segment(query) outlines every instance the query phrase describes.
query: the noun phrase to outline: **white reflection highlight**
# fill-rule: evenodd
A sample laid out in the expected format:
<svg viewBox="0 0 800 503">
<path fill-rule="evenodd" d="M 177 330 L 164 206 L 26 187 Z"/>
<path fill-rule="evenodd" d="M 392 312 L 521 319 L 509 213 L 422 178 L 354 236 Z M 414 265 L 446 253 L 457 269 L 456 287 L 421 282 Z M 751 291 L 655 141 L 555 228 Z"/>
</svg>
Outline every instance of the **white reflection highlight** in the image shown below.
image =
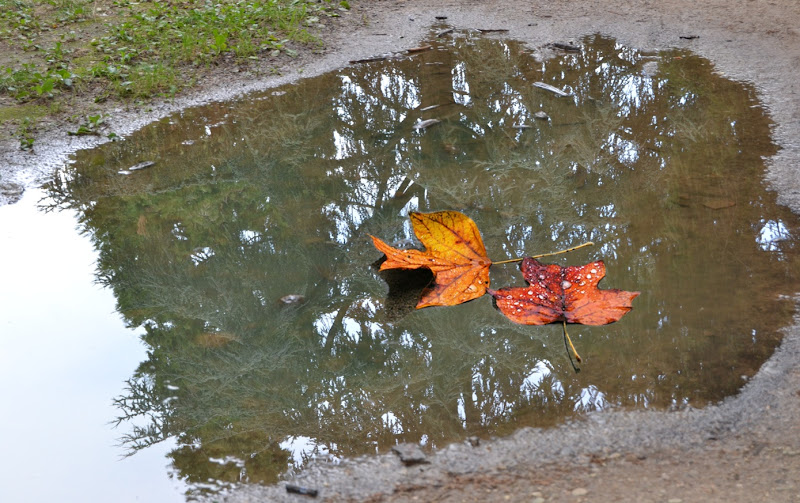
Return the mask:
<svg viewBox="0 0 800 503">
<path fill-rule="evenodd" d="M 327 445 L 321 443 L 313 438 L 305 436 L 290 436 L 278 445 L 282 448 L 290 452 L 291 461 L 293 465 L 300 466 L 310 459 L 317 458 L 325 458 L 328 460 L 336 462 L 338 458 L 332 456 Z"/>
<path fill-rule="evenodd" d="M 390 411 L 385 413 L 381 416 L 382 423 L 385 429 L 393 434 L 397 435 L 402 434 L 404 430 L 401 422 L 393 412 Z"/>
<path fill-rule="evenodd" d="M 762 220 L 764 224 L 756 237 L 756 241 L 760 248 L 765 251 L 779 251 L 780 248 L 779 243 L 782 241 L 790 240 L 792 236 L 788 229 L 782 221 L 769 220 L 765 222 Z"/>
<path fill-rule="evenodd" d="M 470 95 L 470 87 L 466 75 L 466 65 L 464 62 L 460 62 L 452 69 L 452 78 L 453 100 L 458 104 L 466 106 L 471 105 L 472 101 Z"/>
<path fill-rule="evenodd" d="M 603 410 L 608 407 L 609 403 L 605 397 L 605 393 L 601 391 L 594 385 L 590 385 L 587 387 L 582 389 L 580 395 L 575 403 L 574 410 L 577 411 L 582 411 Z"/>
</svg>

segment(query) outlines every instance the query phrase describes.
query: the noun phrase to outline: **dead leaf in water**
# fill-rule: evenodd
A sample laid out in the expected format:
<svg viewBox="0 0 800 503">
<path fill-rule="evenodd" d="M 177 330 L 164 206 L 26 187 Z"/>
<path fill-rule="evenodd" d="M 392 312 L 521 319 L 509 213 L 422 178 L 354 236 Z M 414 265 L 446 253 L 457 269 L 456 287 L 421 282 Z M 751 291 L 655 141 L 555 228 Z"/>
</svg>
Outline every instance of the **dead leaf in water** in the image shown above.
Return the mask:
<svg viewBox="0 0 800 503">
<path fill-rule="evenodd" d="M 386 254 L 387 260 L 381 265 L 380 270 L 393 269 L 409 269 L 428 268 L 434 273 L 434 284 L 425 289 L 416 308 L 440 305 L 456 305 L 478 298 L 484 294 L 489 285 L 489 267 L 492 263 L 488 257 L 479 231 L 474 221 L 462 213 L 454 211 L 427 213 L 411 213 L 410 218 L 416 235 L 427 251 L 395 249 L 378 238 L 372 236 L 373 242 L 376 248 Z"/>
<path fill-rule="evenodd" d="M 711 209 L 716 210 L 728 208 L 736 205 L 736 203 L 730 200 L 722 199 L 713 199 L 711 200 L 707 200 L 702 203 L 704 207 Z"/>
<path fill-rule="evenodd" d="M 523 260 L 521 267 L 523 275 L 529 286 L 525 287 L 504 288 L 497 291 L 487 290 L 495 299 L 498 309 L 515 323 L 530 325 L 543 325 L 559 321 L 589 325 L 603 325 L 618 321 L 621 317 L 632 309 L 632 300 L 641 292 L 631 292 L 614 289 L 602 290 L 597 288 L 598 283 L 605 275 L 605 266 L 603 261 L 592 262 L 586 265 L 565 267 L 555 264 L 543 264 L 535 259 L 528 257 Z"/>
</svg>

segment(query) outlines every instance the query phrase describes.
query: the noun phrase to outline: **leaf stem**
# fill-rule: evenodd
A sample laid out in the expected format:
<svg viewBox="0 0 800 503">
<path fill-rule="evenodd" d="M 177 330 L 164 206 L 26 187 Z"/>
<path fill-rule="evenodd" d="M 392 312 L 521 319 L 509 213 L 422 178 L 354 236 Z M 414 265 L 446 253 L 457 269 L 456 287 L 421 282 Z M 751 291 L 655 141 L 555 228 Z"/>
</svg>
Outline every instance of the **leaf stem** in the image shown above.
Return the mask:
<svg viewBox="0 0 800 503">
<path fill-rule="evenodd" d="M 550 256 L 571 252 L 587 246 L 591 246 L 595 244 L 590 241 L 567 249 L 549 253 L 534 255 L 530 257 L 535 259 Z M 524 257 L 522 258 L 518 258 L 500 261 L 491 263 L 493 265 L 497 265 L 522 261 Z"/>
<path fill-rule="evenodd" d="M 572 338 L 571 340 L 567 331 L 567 322 L 562 320 L 562 324 L 564 328 L 564 338 L 569 342 L 569 346 L 575 356 L 575 359 L 580 363 L 582 362 L 581 357 L 575 349 L 575 347 L 572 343 Z M 571 357 L 569 361 L 572 361 Z"/>
</svg>

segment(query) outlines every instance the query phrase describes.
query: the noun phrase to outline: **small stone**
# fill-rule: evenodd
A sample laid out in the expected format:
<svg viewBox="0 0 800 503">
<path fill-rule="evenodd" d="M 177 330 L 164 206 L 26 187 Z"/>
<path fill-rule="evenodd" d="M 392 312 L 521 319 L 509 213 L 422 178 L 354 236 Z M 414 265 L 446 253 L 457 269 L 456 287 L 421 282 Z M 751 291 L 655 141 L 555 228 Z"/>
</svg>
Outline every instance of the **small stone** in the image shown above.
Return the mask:
<svg viewBox="0 0 800 503">
<path fill-rule="evenodd" d="M 467 438 L 467 440 L 472 447 L 478 447 L 480 444 L 480 438 L 476 436 L 471 436 Z"/>
<path fill-rule="evenodd" d="M 541 120 L 545 120 L 545 121 L 550 119 L 549 115 L 546 112 L 542 111 L 538 111 L 533 114 L 534 118 Z"/>
<path fill-rule="evenodd" d="M 289 305 L 290 304 L 296 304 L 304 301 L 305 300 L 304 296 L 297 294 L 290 294 L 285 296 L 281 297 L 280 301 L 285 304 Z"/>
<path fill-rule="evenodd" d="M 412 465 L 422 463 L 429 463 L 425 454 L 417 444 L 404 443 L 397 445 L 392 448 L 392 451 L 397 454 L 402 462 L 407 465 Z"/>
<path fill-rule="evenodd" d="M 583 496 L 587 494 L 588 494 L 588 490 L 585 488 L 577 488 L 572 491 L 572 495 L 575 496 Z"/>
<path fill-rule="evenodd" d="M 0 183 L 0 204 L 5 200 L 7 204 L 12 204 L 16 202 L 20 199 L 25 190 L 23 186 L 15 183 L 8 182 Z"/>
<path fill-rule="evenodd" d="M 537 497 L 533 499 L 531 503 L 545 503 L 545 499 L 542 497 Z"/>
<path fill-rule="evenodd" d="M 668 503 L 681 503 L 684 501 L 680 498 L 670 498 L 668 501 Z"/>
</svg>

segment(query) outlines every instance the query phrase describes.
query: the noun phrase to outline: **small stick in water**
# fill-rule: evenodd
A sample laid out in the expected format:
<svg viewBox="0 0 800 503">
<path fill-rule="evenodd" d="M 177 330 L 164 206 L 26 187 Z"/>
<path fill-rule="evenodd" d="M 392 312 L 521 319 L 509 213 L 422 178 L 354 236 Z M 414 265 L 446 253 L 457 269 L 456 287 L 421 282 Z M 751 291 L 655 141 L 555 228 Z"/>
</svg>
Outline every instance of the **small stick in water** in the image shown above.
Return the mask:
<svg viewBox="0 0 800 503">
<path fill-rule="evenodd" d="M 315 497 L 318 495 L 318 490 L 289 484 L 285 486 L 287 492 L 297 494 L 305 495 Z"/>
<path fill-rule="evenodd" d="M 568 344 L 574 354 L 575 358 L 579 364 L 583 361 L 580 356 L 577 352 L 570 338 L 566 328 L 566 321 L 562 321 L 563 327 L 563 331 L 565 338 L 565 346 Z M 568 350 L 568 356 L 570 356 L 570 361 L 576 373 L 580 371 L 580 368 L 576 367 L 574 363 L 572 362 L 572 358 Z"/>
<path fill-rule="evenodd" d="M 594 243 L 590 241 L 567 249 L 554 252 L 536 255 L 529 257 L 536 259 L 548 256 L 552 256 L 577 250 L 584 247 L 594 245 Z M 493 262 L 492 265 L 496 265 L 522 261 L 524 258 L 517 258 L 513 259 L 505 260 L 503 261 Z"/>
<path fill-rule="evenodd" d="M 552 92 L 560 97 L 565 97 L 572 96 L 572 93 L 568 93 L 558 88 L 546 83 L 542 82 L 535 82 L 533 85 L 536 87 Z"/>
</svg>

